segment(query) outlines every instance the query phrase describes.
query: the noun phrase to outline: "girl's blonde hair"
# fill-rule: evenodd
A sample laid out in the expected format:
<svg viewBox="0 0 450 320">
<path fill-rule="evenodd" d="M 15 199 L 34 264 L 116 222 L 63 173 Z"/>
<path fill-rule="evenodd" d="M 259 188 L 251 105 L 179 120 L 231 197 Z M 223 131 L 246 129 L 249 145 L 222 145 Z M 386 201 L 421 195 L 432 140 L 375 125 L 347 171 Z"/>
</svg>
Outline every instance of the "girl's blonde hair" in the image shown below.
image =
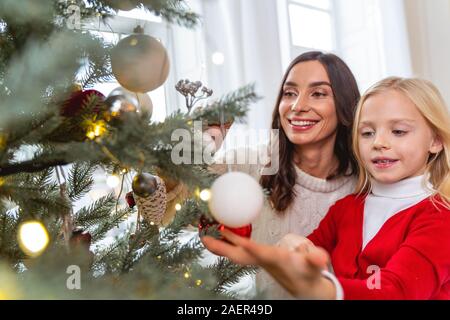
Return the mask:
<svg viewBox="0 0 450 320">
<path fill-rule="evenodd" d="M 403 94 L 412 101 L 425 119 L 434 133 L 441 141 L 443 145 L 443 150 L 436 154 L 431 154 L 428 161 L 425 174 L 428 174 L 430 182 L 433 185 L 434 193 L 440 196 L 442 201 L 440 201 L 445 207 L 450 208 L 450 114 L 438 89 L 430 82 L 425 80 L 414 78 L 408 78 L 390 77 L 380 81 L 367 90 L 357 105 L 352 135 L 353 141 L 353 150 L 358 163 L 359 173 L 358 182 L 356 188 L 356 193 L 370 193 L 371 187 L 368 170 L 363 165 L 358 146 L 359 140 L 358 129 L 360 121 L 361 110 L 364 104 L 370 97 L 388 90 L 395 90 Z"/>
</svg>

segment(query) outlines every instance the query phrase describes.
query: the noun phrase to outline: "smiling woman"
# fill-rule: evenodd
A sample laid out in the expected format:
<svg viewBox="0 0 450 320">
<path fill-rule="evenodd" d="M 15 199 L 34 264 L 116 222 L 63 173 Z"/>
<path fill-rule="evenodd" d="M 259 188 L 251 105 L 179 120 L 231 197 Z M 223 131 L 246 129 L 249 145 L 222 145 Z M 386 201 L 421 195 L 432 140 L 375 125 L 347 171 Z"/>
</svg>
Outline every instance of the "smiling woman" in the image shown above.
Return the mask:
<svg viewBox="0 0 450 320">
<path fill-rule="evenodd" d="M 254 224 L 253 240 L 268 244 L 276 244 L 286 235 L 291 233 L 306 236 L 315 229 L 330 207 L 337 200 L 353 192 L 355 187 L 357 170 L 356 163 L 351 150 L 351 132 L 355 108 L 360 95 L 355 78 L 345 62 L 335 55 L 316 51 L 304 53 L 293 60 L 283 77 L 272 117 L 272 129 L 279 130 L 279 151 L 278 155 L 279 169 L 274 175 L 262 175 L 259 180 L 262 187 L 270 191 L 269 204 Z M 274 299 L 289 298 L 289 294 L 262 270 L 256 277 L 257 289 L 267 292 L 269 297 Z"/>
</svg>

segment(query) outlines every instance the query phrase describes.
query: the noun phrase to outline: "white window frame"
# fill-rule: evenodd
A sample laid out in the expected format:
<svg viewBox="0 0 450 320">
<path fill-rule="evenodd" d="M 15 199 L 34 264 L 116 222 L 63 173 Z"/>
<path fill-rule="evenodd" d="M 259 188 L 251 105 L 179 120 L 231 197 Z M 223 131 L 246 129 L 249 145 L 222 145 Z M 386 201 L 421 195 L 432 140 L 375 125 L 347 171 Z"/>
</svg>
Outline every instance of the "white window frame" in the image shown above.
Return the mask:
<svg viewBox="0 0 450 320">
<path fill-rule="evenodd" d="M 325 9 L 305 4 L 300 3 L 294 0 L 278 0 L 278 16 L 280 32 L 280 44 L 283 68 L 285 69 L 295 57 L 305 52 L 315 50 L 322 50 L 324 49 L 299 46 L 292 44 L 292 34 L 289 11 L 289 6 L 294 5 L 310 9 L 321 11 L 329 14 L 331 19 L 332 29 L 331 40 L 332 38 L 332 48 L 331 52 L 339 52 L 337 37 L 339 33 L 337 19 L 335 12 L 337 5 L 337 0 L 330 0 L 330 9 Z"/>
</svg>

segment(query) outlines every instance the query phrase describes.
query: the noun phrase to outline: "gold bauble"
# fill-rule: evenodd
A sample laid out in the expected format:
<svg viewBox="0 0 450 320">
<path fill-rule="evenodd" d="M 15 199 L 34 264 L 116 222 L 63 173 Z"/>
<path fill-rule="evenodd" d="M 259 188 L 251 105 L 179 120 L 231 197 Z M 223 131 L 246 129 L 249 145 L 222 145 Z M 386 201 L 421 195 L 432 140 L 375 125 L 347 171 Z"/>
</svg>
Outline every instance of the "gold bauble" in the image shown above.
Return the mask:
<svg viewBox="0 0 450 320">
<path fill-rule="evenodd" d="M 150 36 L 142 34 L 134 34 L 123 39 L 112 49 L 111 56 L 112 71 L 119 83 L 125 88 L 133 92 L 139 92 L 143 93 L 154 90 L 164 84 L 168 76 L 170 62 L 166 50 L 160 41 Z"/>
</svg>

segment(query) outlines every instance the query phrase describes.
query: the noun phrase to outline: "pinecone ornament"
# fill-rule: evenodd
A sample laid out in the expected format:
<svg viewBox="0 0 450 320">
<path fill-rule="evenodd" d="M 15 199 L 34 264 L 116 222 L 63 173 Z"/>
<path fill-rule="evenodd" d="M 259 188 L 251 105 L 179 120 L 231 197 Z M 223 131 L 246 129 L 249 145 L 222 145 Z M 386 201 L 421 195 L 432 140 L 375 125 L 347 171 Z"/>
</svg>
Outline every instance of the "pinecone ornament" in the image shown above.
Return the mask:
<svg viewBox="0 0 450 320">
<path fill-rule="evenodd" d="M 144 193 L 140 192 L 136 192 L 136 186 L 134 181 L 142 180 L 142 176 L 138 174 L 133 180 L 133 188 L 135 201 L 138 209 L 138 215 L 144 218 L 148 223 L 157 225 L 161 225 L 162 219 L 166 211 L 167 202 L 167 198 L 166 187 L 164 181 L 160 177 L 156 176 L 151 176 L 151 179 L 155 179 L 156 183 L 156 190 L 148 190 L 154 192 L 148 192 Z M 139 196 L 138 193 L 140 194 L 146 196 Z M 149 174 L 141 174 L 144 175 L 149 176 Z"/>
</svg>

